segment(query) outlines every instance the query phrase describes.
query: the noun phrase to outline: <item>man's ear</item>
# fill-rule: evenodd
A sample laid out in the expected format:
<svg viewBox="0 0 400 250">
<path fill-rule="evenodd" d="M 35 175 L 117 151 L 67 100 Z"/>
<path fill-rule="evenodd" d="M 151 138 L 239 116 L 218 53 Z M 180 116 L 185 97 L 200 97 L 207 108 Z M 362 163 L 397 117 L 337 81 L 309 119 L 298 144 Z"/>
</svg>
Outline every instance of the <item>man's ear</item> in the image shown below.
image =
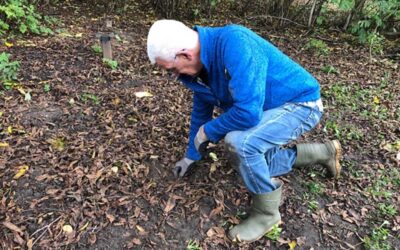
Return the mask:
<svg viewBox="0 0 400 250">
<path fill-rule="evenodd" d="M 185 59 L 190 61 L 191 59 L 192 61 L 194 56 L 192 51 L 185 49 L 184 49 L 180 50 L 180 51 L 176 53 L 176 55 L 181 57 Z"/>
</svg>

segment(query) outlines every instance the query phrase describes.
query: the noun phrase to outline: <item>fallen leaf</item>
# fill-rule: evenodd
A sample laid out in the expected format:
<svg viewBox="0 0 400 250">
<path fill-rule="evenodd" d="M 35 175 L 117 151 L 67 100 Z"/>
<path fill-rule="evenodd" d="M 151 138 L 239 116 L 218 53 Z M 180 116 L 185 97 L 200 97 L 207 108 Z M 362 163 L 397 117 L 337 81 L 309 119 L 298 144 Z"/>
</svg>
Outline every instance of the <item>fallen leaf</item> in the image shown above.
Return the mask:
<svg viewBox="0 0 400 250">
<path fill-rule="evenodd" d="M 27 93 L 23 88 L 19 86 L 19 87 L 16 88 L 20 94 L 25 95 Z"/>
<path fill-rule="evenodd" d="M 115 217 L 111 214 L 106 213 L 106 216 L 107 218 L 110 222 L 111 224 L 114 220 L 115 222 Z"/>
<path fill-rule="evenodd" d="M 388 143 L 382 147 L 384 148 L 384 149 L 390 152 L 395 152 L 399 150 L 400 152 L 400 140 L 398 141 L 397 141 L 393 143 Z"/>
<path fill-rule="evenodd" d="M 27 242 L 27 244 L 28 250 L 32 250 L 33 244 L 33 239 L 29 239 Z"/>
<path fill-rule="evenodd" d="M 217 164 L 212 163 L 210 166 L 210 173 L 211 173 L 215 172 L 217 168 L 216 165 Z"/>
<path fill-rule="evenodd" d="M 83 231 L 88 227 L 89 223 L 90 222 L 86 222 L 85 225 L 82 226 L 79 230 L 79 231 Z"/>
<path fill-rule="evenodd" d="M 137 230 L 141 233 L 145 233 L 145 232 L 144 228 L 138 225 L 136 225 Z"/>
<path fill-rule="evenodd" d="M 116 174 L 118 173 L 118 168 L 119 167 L 115 166 L 111 168 L 111 171 Z"/>
<path fill-rule="evenodd" d="M 142 243 L 140 239 L 136 238 L 135 238 L 131 241 L 136 245 L 141 245 Z"/>
<path fill-rule="evenodd" d="M 292 240 L 289 244 L 288 242 L 289 248 L 291 250 L 295 249 L 295 248 L 297 244 L 295 240 Z"/>
<path fill-rule="evenodd" d="M 58 34 L 60 35 L 58 36 L 65 37 L 72 37 L 74 36 L 66 32 L 62 32 Z"/>
<path fill-rule="evenodd" d="M 4 220 L 3 225 L 12 231 L 15 232 L 23 234 L 23 232 L 19 227 L 12 223 L 8 221 L 5 221 Z"/>
<path fill-rule="evenodd" d="M 167 202 L 167 204 L 165 208 L 164 207 L 164 212 L 167 213 L 168 213 L 175 207 L 176 203 L 174 198 L 172 197 L 170 197 Z"/>
<path fill-rule="evenodd" d="M 66 234 L 70 234 L 73 233 L 73 229 L 71 225 L 65 224 L 67 225 L 64 225 L 62 229 Z"/>
<path fill-rule="evenodd" d="M 77 38 L 79 38 L 83 37 L 83 33 L 79 33 L 75 34 L 76 39 Z"/>
<path fill-rule="evenodd" d="M 13 127 L 12 126 L 8 126 L 7 131 L 8 134 L 12 134 L 13 132 Z"/>
<path fill-rule="evenodd" d="M 5 142 L 0 142 L 0 147 L 9 147 L 9 144 Z"/>
<path fill-rule="evenodd" d="M 24 175 L 27 171 L 29 168 L 29 166 L 25 165 L 20 166 L 18 167 L 18 171 L 17 172 L 13 178 L 14 179 L 18 179 Z"/>
<path fill-rule="evenodd" d="M 135 92 L 135 96 L 139 98 L 146 97 L 152 97 L 153 95 L 151 93 L 144 91 L 140 92 Z"/>
<path fill-rule="evenodd" d="M 375 104 L 380 104 L 380 101 L 378 97 L 376 95 L 375 97 L 374 95 L 373 100 Z"/>
<path fill-rule="evenodd" d="M 218 157 L 217 156 L 214 152 L 210 152 L 209 155 L 211 159 L 215 162 L 218 161 Z"/>
<path fill-rule="evenodd" d="M 118 106 L 121 102 L 120 98 L 116 97 L 118 98 L 113 99 L 112 103 L 114 104 L 112 105 Z"/>
<path fill-rule="evenodd" d="M 29 100 L 30 102 L 32 98 L 30 92 L 27 92 L 24 96 L 24 100 L 29 102 Z"/>
<path fill-rule="evenodd" d="M 92 245 L 96 243 L 97 239 L 96 235 L 94 233 L 90 233 L 92 234 L 89 234 L 88 241 L 90 245 Z"/>
<path fill-rule="evenodd" d="M 5 41 L 5 46 L 8 47 L 12 47 L 14 45 L 12 43 L 6 42 Z"/>
</svg>

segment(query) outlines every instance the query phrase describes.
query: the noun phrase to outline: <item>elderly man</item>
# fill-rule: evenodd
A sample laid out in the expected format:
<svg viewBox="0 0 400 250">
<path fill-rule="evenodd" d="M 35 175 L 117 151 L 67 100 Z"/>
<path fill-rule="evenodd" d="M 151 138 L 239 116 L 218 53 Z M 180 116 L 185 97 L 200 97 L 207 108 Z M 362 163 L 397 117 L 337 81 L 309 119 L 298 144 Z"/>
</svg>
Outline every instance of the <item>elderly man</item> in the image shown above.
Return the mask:
<svg viewBox="0 0 400 250">
<path fill-rule="evenodd" d="M 175 164 L 174 174 L 181 178 L 195 162 L 201 159 L 209 142 L 217 143 L 223 138 L 232 164 L 239 172 L 252 197 L 252 203 L 248 218 L 232 228 L 228 235 L 232 240 L 251 242 L 260 238 L 281 220 L 279 209 L 283 183 L 273 177 L 288 173 L 295 166 L 319 164 L 325 167 L 330 176 L 337 178 L 341 170 L 339 162 L 341 155 L 341 146 L 337 140 L 319 144 L 298 144 L 293 148 L 282 148 L 282 146 L 294 140 L 317 125 L 322 115 L 323 109 L 320 97 L 320 87 L 317 81 L 312 75 L 269 42 L 245 27 L 234 25 L 213 28 L 196 26 L 192 29 L 175 20 L 159 20 L 152 25 L 148 34 L 147 51 L 150 61 L 167 70 L 174 72 L 185 85 L 193 91 L 193 102 L 188 147 L 185 157 Z M 215 105 L 224 111 L 219 117 L 212 117 Z"/>
</svg>

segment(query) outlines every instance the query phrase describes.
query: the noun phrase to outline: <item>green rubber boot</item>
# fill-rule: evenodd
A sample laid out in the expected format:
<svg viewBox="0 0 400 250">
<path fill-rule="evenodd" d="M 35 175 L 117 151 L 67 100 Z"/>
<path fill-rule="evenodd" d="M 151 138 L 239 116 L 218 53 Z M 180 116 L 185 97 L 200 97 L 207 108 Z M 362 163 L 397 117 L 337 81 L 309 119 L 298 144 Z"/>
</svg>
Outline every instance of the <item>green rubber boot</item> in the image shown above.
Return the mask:
<svg viewBox="0 0 400 250">
<path fill-rule="evenodd" d="M 277 188 L 277 189 L 269 193 L 258 195 L 252 195 L 253 203 L 249 213 L 249 217 L 239 224 L 233 227 L 229 232 L 228 237 L 233 241 L 246 242 L 250 242 L 255 241 L 259 239 L 269 231 L 276 225 L 280 223 L 281 219 L 279 211 L 279 205 L 281 200 L 282 188 L 282 182 L 276 179 L 273 179 L 273 182 Z"/>
<path fill-rule="evenodd" d="M 334 140 L 321 144 L 314 143 L 306 144 L 296 144 L 297 152 L 297 157 L 293 167 L 300 167 L 307 166 L 315 164 L 320 164 L 324 166 L 327 170 L 330 177 L 338 178 L 340 176 L 341 168 L 340 161 L 342 154 L 342 150 L 340 142 L 338 140 Z"/>
</svg>

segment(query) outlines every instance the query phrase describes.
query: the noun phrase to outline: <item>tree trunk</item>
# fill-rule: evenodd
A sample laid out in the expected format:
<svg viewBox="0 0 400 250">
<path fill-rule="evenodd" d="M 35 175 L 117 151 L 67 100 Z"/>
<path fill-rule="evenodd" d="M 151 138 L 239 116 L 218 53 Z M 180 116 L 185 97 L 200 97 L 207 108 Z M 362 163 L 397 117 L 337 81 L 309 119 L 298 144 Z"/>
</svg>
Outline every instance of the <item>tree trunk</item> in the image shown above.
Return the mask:
<svg viewBox="0 0 400 250">
<path fill-rule="evenodd" d="M 347 29 L 353 18 L 355 14 L 361 12 L 363 8 L 366 1 L 367 0 L 355 0 L 355 4 L 353 8 L 349 14 L 346 19 L 346 22 L 343 27 L 343 30 L 347 30 Z"/>
<path fill-rule="evenodd" d="M 316 20 L 320 14 L 323 4 L 328 0 L 315 0 L 313 4 L 312 9 L 311 9 L 308 23 L 308 27 L 311 29 L 314 25 Z"/>
</svg>

